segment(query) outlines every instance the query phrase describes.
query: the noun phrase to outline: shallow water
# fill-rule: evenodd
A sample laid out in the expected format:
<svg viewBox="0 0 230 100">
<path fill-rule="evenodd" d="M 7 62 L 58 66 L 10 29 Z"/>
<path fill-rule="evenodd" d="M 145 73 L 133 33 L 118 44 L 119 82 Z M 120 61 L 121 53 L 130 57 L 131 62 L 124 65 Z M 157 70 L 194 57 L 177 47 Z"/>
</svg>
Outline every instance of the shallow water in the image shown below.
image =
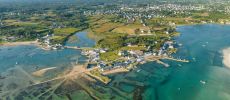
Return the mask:
<svg viewBox="0 0 230 100">
<path fill-rule="evenodd" d="M 71 37 L 76 37 L 76 40 L 69 42 L 65 45 L 70 46 L 86 47 L 93 47 L 95 45 L 95 41 L 91 39 L 89 39 L 86 33 L 87 32 L 79 32 L 73 36 Z"/>
<path fill-rule="evenodd" d="M 0 96 L 4 95 L 5 92 L 5 94 L 9 94 L 13 91 L 30 85 L 35 82 L 43 80 L 50 79 L 57 76 L 58 74 L 63 72 L 66 69 L 71 67 L 76 64 L 76 62 L 80 63 L 84 63 L 86 59 L 86 57 L 81 55 L 81 51 L 72 49 L 52 50 L 48 51 L 32 45 L 30 46 L 24 46 L 20 45 L 22 46 L 4 46 L 0 47 L 0 73 L 1 77 L 0 82 L 1 86 L 0 87 Z M 44 77 L 41 78 L 32 76 L 32 73 L 38 70 L 46 68 L 52 68 L 50 67 L 55 67 L 55 69 L 46 73 L 45 73 Z M 69 43 L 70 42 L 65 43 L 68 45 L 71 44 L 71 46 L 83 46 L 87 45 L 91 46 L 95 44 L 92 40 L 88 39 L 88 40 L 92 42 L 86 42 L 83 44 L 75 42 L 76 41 Z M 86 36 L 86 32 L 78 32 L 80 33 L 75 33 L 82 37 Z M 81 40 L 81 38 L 78 39 Z M 83 40 L 87 40 L 87 38 L 86 39 Z"/>
<path fill-rule="evenodd" d="M 176 39 L 178 42 L 183 44 L 183 46 L 179 48 L 179 52 L 173 56 L 180 57 L 190 59 L 192 62 L 186 64 L 182 64 L 182 66 L 178 66 L 178 62 L 170 62 L 171 68 L 167 69 L 167 75 L 161 73 L 163 68 L 158 69 L 154 68 L 154 64 L 149 63 L 145 65 L 141 65 L 145 67 L 149 66 L 148 70 L 153 70 L 153 76 L 156 73 L 161 74 L 156 77 L 163 77 L 166 82 L 160 83 L 157 85 L 150 85 L 150 89 L 148 87 L 145 93 L 146 99 L 151 100 L 154 98 L 157 100 L 230 100 L 230 69 L 222 64 L 222 50 L 226 48 L 230 47 L 230 26 L 226 25 L 195 25 L 191 26 L 180 26 L 176 29 L 181 33 L 181 36 Z M 153 77 L 148 80 L 151 84 L 155 83 L 158 79 Z M 204 81 L 205 83 L 201 83 Z"/>
<path fill-rule="evenodd" d="M 64 67 L 71 66 L 71 63 L 75 63 L 77 59 L 79 62 L 83 62 L 85 59 L 86 58 L 80 55 L 81 51 L 72 49 L 55 50 L 51 51 L 42 50 L 41 48 L 32 45 L 30 46 L 4 46 L 0 47 L 0 72 L 3 72 L 10 68 L 16 66 L 14 65 L 19 65 L 29 69 L 36 68 L 56 67 Z M 83 41 L 79 43 L 75 41 L 70 43 L 67 42 L 66 45 L 73 46 L 78 46 L 83 47 L 88 46 L 92 46 L 96 43 L 92 40 L 88 39 L 86 35 L 87 35 L 86 32 L 80 32 L 75 35 L 76 36 L 80 36 L 79 41 Z M 78 59 L 79 57 L 79 61 Z"/>
<path fill-rule="evenodd" d="M 210 24 L 206 25 L 179 26 L 177 29 L 181 34 L 181 36 L 177 37 L 176 41 L 183 44 L 179 49 L 178 53 L 172 56 L 189 59 L 191 63 L 182 63 L 165 60 L 163 60 L 171 66 L 167 69 L 162 65 L 152 62 L 141 65 L 139 65 L 137 69 L 125 74 L 111 75 L 110 77 L 114 80 L 106 86 L 100 84 L 96 84 L 91 87 L 91 91 L 102 99 L 106 99 L 110 98 L 122 100 L 125 99 L 139 99 L 141 98 L 145 100 L 230 100 L 230 69 L 223 64 L 223 57 L 222 53 L 223 49 L 230 47 L 230 26 L 226 25 L 219 25 Z M 67 49 L 55 51 L 45 51 L 34 46 L 16 46 L 12 47 L 0 47 L 0 74 L 7 76 L 12 75 L 11 79 L 15 81 L 15 77 L 17 78 L 22 77 L 29 82 L 24 82 L 20 78 L 20 81 L 17 80 L 18 86 L 24 86 L 22 84 L 29 84 L 34 78 L 29 76 L 34 70 L 50 67 L 57 67 L 59 72 L 69 66 L 69 67 L 76 62 L 76 60 L 84 62 L 85 57 L 80 55 L 80 51 L 71 49 Z M 87 38 L 87 34 L 84 32 L 80 32 L 73 36 L 78 37 L 76 41 L 67 42 L 66 45 L 71 46 L 75 46 L 90 47 L 95 45 L 94 41 Z M 88 100 L 90 98 L 86 91 L 80 90 L 80 91 L 68 93 L 73 99 L 82 100 L 81 98 Z M 18 69 L 12 74 L 11 68 Z M 65 95 L 62 96 L 58 99 L 67 99 Z M 0 84 L 5 83 L 0 78 Z M 41 90 L 36 88 L 31 90 L 36 91 Z M 10 87 L 16 87 L 13 83 Z M 9 84 L 12 80 L 8 80 Z M 53 76 L 48 73 L 48 75 Z"/>
</svg>

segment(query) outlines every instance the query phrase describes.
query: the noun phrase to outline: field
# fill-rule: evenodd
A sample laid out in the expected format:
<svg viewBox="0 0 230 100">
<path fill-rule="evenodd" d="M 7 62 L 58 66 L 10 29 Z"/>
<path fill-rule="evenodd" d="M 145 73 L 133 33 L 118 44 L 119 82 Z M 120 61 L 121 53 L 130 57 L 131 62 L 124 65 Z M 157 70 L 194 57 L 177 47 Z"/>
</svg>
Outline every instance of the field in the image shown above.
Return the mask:
<svg viewBox="0 0 230 100">
<path fill-rule="evenodd" d="M 55 44 L 60 44 L 65 43 L 63 42 L 67 40 L 65 39 L 74 33 L 80 30 L 76 28 L 56 28 L 55 30 L 54 28 L 54 33 L 53 31 L 54 35 L 51 39 L 51 42 Z"/>
<path fill-rule="evenodd" d="M 112 52 L 101 53 L 100 55 L 100 59 L 104 61 L 114 61 L 118 59 L 119 58 L 121 57 L 118 55 L 118 51 L 110 51 Z"/>
<path fill-rule="evenodd" d="M 108 22 L 100 25 L 96 25 L 93 30 L 95 31 L 93 32 L 100 33 L 109 32 L 116 28 L 117 27 L 121 26 L 122 25 L 124 24 L 116 23 L 112 23 Z"/>
<path fill-rule="evenodd" d="M 143 26 L 139 24 L 127 24 L 129 25 L 119 27 L 114 29 L 112 32 L 119 33 L 124 33 L 132 35 L 132 34 L 136 34 L 138 31 L 139 30 L 143 30 L 148 31 L 149 29 L 149 27 Z"/>
<path fill-rule="evenodd" d="M 64 36 L 65 36 L 75 32 L 79 30 L 80 29 L 74 28 L 55 28 L 53 33 L 55 34 L 53 35 Z"/>
</svg>

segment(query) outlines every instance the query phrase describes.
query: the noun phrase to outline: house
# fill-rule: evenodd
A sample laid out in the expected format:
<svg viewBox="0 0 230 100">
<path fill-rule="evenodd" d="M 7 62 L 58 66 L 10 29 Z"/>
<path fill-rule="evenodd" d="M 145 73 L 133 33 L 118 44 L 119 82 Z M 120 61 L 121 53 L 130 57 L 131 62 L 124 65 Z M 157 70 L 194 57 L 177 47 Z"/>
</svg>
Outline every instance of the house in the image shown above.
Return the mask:
<svg viewBox="0 0 230 100">
<path fill-rule="evenodd" d="M 105 53 L 106 51 L 107 50 L 100 49 L 100 53 Z"/>
<path fill-rule="evenodd" d="M 119 51 L 118 54 L 120 56 L 127 56 L 128 54 L 129 53 L 125 50 L 121 50 L 123 51 Z"/>
<path fill-rule="evenodd" d="M 5 38 L 9 41 L 13 41 L 16 40 L 16 37 L 13 36 Z"/>
<path fill-rule="evenodd" d="M 140 56 L 144 54 L 144 52 L 140 50 L 133 50 L 132 53 L 136 55 Z"/>
<path fill-rule="evenodd" d="M 169 45 L 169 48 L 172 49 L 174 48 L 173 45 Z"/>
<path fill-rule="evenodd" d="M 119 51 L 118 54 L 120 56 L 124 55 L 123 51 Z"/>
<path fill-rule="evenodd" d="M 169 32 L 167 31 L 164 33 L 169 34 Z"/>
</svg>

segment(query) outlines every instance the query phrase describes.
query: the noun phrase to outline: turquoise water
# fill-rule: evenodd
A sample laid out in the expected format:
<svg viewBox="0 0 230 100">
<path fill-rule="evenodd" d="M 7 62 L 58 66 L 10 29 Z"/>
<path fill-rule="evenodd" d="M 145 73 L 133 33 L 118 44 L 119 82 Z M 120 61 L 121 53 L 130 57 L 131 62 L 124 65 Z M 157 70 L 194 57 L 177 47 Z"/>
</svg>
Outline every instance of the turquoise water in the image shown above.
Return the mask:
<svg viewBox="0 0 230 100">
<path fill-rule="evenodd" d="M 119 97 L 119 100 L 133 99 L 156 100 L 230 100 L 230 70 L 222 64 L 222 50 L 226 48 L 230 47 L 230 26 L 226 25 L 220 25 L 210 24 L 206 25 L 178 26 L 177 29 L 182 35 L 176 38 L 177 43 L 184 44 L 179 49 L 178 53 L 172 56 L 189 59 L 191 63 L 182 63 L 165 60 L 163 60 L 171 66 L 167 69 L 162 65 L 152 62 L 141 65 L 137 68 L 130 72 L 125 74 L 111 75 L 113 81 L 106 86 L 100 84 L 96 84 L 98 91 L 106 96 L 117 99 L 115 96 Z M 34 46 L 17 46 L 9 47 L 5 46 L 0 48 L 0 72 L 2 76 L 7 76 L 6 79 L 10 84 L 13 79 L 13 83 L 20 83 L 16 86 L 22 86 L 27 84 L 17 80 L 20 79 L 27 78 L 32 72 L 43 68 L 52 67 L 56 67 L 58 68 L 57 72 L 60 72 L 76 63 L 76 59 L 83 63 L 86 58 L 80 55 L 80 51 L 71 49 L 66 49 L 54 51 L 46 51 Z M 80 32 L 73 36 L 78 37 L 76 41 L 67 42 L 66 45 L 71 46 L 91 47 L 95 45 L 95 41 L 87 38 L 87 32 Z M 11 73 L 10 69 L 15 68 L 15 67 L 23 69 L 28 74 L 22 73 Z M 4 85 L 8 86 L 4 80 L 0 79 L 0 89 L 4 92 Z M 71 96 L 78 98 L 76 95 L 70 93 Z M 204 85 L 201 81 L 207 82 Z M 15 77 L 8 76 L 10 75 Z M 94 91 L 95 95 L 96 91 Z"/>
<path fill-rule="evenodd" d="M 41 48 L 34 46 L 30 45 L 32 46 L 4 46 L 0 47 L 0 72 L 3 72 L 10 68 L 15 66 L 18 65 L 25 67 L 27 69 L 39 68 L 50 67 L 64 67 L 71 66 L 71 63 L 74 63 L 78 59 L 78 57 L 80 62 L 85 60 L 85 57 L 81 56 L 80 52 L 79 50 L 69 49 L 58 50 L 50 51 L 42 50 Z M 73 46 L 78 46 L 83 47 L 88 46 L 92 46 L 96 43 L 94 41 L 88 38 L 86 32 L 80 32 L 73 36 L 79 37 L 78 41 L 82 41 L 80 42 L 78 42 L 74 41 L 70 43 L 67 42 L 66 45 Z"/>
<path fill-rule="evenodd" d="M 49 67 L 63 67 L 70 66 L 71 62 L 72 62 L 76 61 L 77 57 L 75 56 L 80 56 L 80 51 L 73 50 L 69 49 L 53 51 L 46 51 L 39 48 L 35 46 L 17 46 L 13 47 L 1 47 L 0 56 L 0 66 L 1 72 L 5 71 L 10 68 L 17 66 L 22 66 L 25 70 Z"/>
<path fill-rule="evenodd" d="M 81 56 L 80 52 L 79 50 L 69 49 L 58 50 L 50 51 L 42 50 L 41 48 L 34 46 L 30 45 L 32 46 L 4 46 L 0 47 L 0 72 L 3 72 L 10 68 L 17 66 L 21 66 L 22 67 L 26 70 L 31 70 L 44 68 L 49 67 L 53 67 L 64 68 L 72 65 L 71 64 L 71 63 L 75 63 L 77 59 L 79 62 L 83 62 L 85 59 L 85 57 Z M 79 43 L 75 41 L 70 43 L 67 42 L 66 45 L 75 46 L 84 46 L 82 47 L 88 46 L 92 46 L 96 43 L 92 40 L 87 38 L 86 33 L 87 32 L 79 32 L 74 36 L 81 37 L 77 40 L 81 41 L 83 42 L 80 42 Z M 82 41 L 86 41 L 87 42 L 84 42 Z"/>
<path fill-rule="evenodd" d="M 72 49 L 52 50 L 47 51 L 40 48 L 32 45 L 30 46 L 24 46 L 20 45 L 22 46 L 1 46 L 0 49 L 0 77 L 1 75 L 0 82 L 0 99 L 3 94 L 11 94 L 6 92 L 10 91 L 14 91 L 15 89 L 19 89 L 26 86 L 31 85 L 31 83 L 36 82 L 39 80 L 50 79 L 54 77 L 56 77 L 57 74 L 61 73 L 66 69 L 71 67 L 76 64 L 76 62 L 80 63 L 84 63 L 86 59 L 86 57 L 81 55 L 81 51 Z M 33 72 L 46 68 L 51 68 L 55 67 L 55 69 L 45 74 L 46 75 L 42 78 L 33 77 L 32 74 Z M 66 45 L 70 44 L 73 46 L 84 46 L 84 45 L 76 43 L 76 42 L 71 43 L 67 42 Z M 81 36 L 86 36 L 86 32 L 78 32 L 80 33 L 75 33 Z M 94 45 L 94 43 L 92 42 L 86 42 L 83 44 L 88 45 Z M 89 39 L 89 41 L 93 41 L 91 40 Z M 81 38 L 78 39 L 81 40 Z"/>
<path fill-rule="evenodd" d="M 180 57 L 190 59 L 191 61 L 190 63 L 180 64 L 183 66 L 179 66 L 177 62 L 167 62 L 172 66 L 169 68 L 162 68 L 156 67 L 157 65 L 153 63 L 149 63 L 141 66 L 146 71 L 150 72 L 151 77 L 147 80 L 149 84 L 144 94 L 145 99 L 152 100 L 230 100 L 230 69 L 226 68 L 222 63 L 223 58 L 222 57 L 222 50 L 226 48 L 230 47 L 230 26 L 226 25 L 215 25 L 202 25 L 184 26 L 180 26 L 176 29 L 181 33 L 180 37 L 176 38 L 177 42 L 184 44 L 179 48 L 179 52 L 173 56 Z M 199 81 L 205 81 L 207 84 L 203 84 Z"/>
</svg>

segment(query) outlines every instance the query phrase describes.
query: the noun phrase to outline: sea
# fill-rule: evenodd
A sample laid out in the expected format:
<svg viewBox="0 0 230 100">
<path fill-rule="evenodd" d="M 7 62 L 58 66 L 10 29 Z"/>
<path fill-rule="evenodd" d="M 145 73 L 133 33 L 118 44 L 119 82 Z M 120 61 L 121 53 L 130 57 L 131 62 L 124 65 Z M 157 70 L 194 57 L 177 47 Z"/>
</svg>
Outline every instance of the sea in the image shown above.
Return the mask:
<svg viewBox="0 0 230 100">
<path fill-rule="evenodd" d="M 180 36 L 174 38 L 179 45 L 177 53 L 172 55 L 174 58 L 185 59 L 189 60 L 191 62 L 187 63 L 165 60 L 161 60 L 170 65 L 169 68 L 155 62 L 149 62 L 145 64 L 139 65 L 134 69 L 127 73 L 121 73 L 108 76 L 113 80 L 108 84 L 106 85 L 98 83 L 94 85 L 90 85 L 88 90 L 92 90 L 99 99 L 104 100 L 230 100 L 230 69 L 223 62 L 223 50 L 230 48 L 230 25 L 210 24 L 202 24 L 198 25 L 189 25 L 177 26 L 177 31 L 181 33 Z M 72 100 L 93 100 L 92 95 L 89 91 L 85 92 L 82 90 L 77 89 L 64 94 L 55 94 L 55 97 L 49 97 L 43 93 L 39 93 L 36 95 L 30 95 L 24 91 L 30 85 L 32 80 L 39 81 L 46 80 L 61 74 L 63 70 L 67 69 L 76 64 L 76 62 L 83 63 L 88 59 L 85 56 L 81 55 L 81 51 L 72 49 L 67 49 L 47 51 L 35 46 L 24 46 L 0 46 L 0 99 L 19 100 L 51 100 L 57 98 L 54 100 L 68 100 L 72 97 Z M 75 33 L 76 40 L 69 41 L 65 44 L 69 46 L 88 47 L 95 46 L 95 41 L 87 37 L 87 31 Z M 31 73 L 39 69 L 47 68 L 54 67 L 57 69 L 48 73 L 42 78 L 35 78 Z M 42 95 L 46 98 L 41 99 Z"/>
</svg>

